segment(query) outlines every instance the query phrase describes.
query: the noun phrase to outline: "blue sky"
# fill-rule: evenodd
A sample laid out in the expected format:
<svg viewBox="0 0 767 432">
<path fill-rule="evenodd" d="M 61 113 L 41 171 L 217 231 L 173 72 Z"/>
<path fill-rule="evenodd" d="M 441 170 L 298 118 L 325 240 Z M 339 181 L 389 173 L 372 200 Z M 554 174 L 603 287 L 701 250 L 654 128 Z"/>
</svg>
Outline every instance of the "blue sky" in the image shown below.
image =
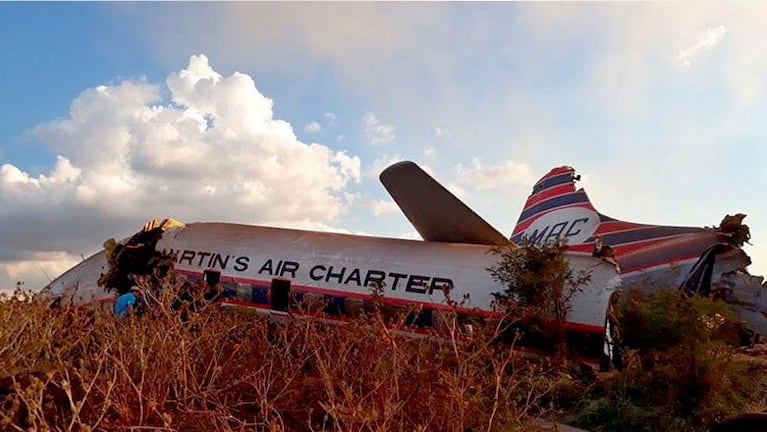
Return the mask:
<svg viewBox="0 0 767 432">
<path fill-rule="evenodd" d="M 753 233 L 752 272 L 767 274 L 767 205 L 764 201 L 767 72 L 763 3 L 683 3 L 0 3 L 0 163 L 4 170 L 0 179 L 0 286 L 21 279 L 33 287 L 99 247 L 105 237 L 128 235 L 150 217 L 173 216 L 183 220 L 231 220 L 394 236 L 413 236 L 413 230 L 394 208 L 376 175 L 387 162 L 408 159 L 421 163 L 502 232 L 510 232 L 534 181 L 556 165 L 573 165 L 583 176 L 583 184 L 598 209 L 612 216 L 631 221 L 675 225 L 714 226 L 726 213 L 745 212 Z M 218 83 L 204 92 L 196 82 Z"/>
</svg>

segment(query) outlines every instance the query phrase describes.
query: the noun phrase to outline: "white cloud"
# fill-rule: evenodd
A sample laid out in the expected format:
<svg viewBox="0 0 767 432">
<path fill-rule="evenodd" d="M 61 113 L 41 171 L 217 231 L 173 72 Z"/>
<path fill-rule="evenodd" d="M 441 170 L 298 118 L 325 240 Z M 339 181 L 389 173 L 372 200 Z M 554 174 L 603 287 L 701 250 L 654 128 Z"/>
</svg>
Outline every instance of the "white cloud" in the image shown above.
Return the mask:
<svg viewBox="0 0 767 432">
<path fill-rule="evenodd" d="M 491 189 L 510 184 L 529 184 L 533 182 L 535 178 L 530 168 L 527 164 L 508 161 L 500 165 L 488 167 L 483 166 L 479 159 L 475 157 L 469 167 L 464 167 L 461 163 L 455 166 L 457 189 L 461 190 L 465 188 L 478 189 Z"/>
<path fill-rule="evenodd" d="M 394 126 L 386 124 L 382 124 L 374 114 L 370 113 L 366 113 L 363 118 L 365 127 L 365 131 L 369 144 L 376 146 L 388 143 L 394 140 L 395 137 L 394 132 Z"/>
<path fill-rule="evenodd" d="M 678 54 L 678 67 L 690 68 L 692 59 L 699 55 L 704 51 L 710 50 L 720 42 L 727 32 L 728 30 L 725 26 L 721 25 L 720 26 L 707 29 L 704 33 L 701 34 L 699 40 L 694 44 L 682 50 Z"/>
<path fill-rule="evenodd" d="M 402 156 L 398 154 L 392 155 L 384 154 L 377 158 L 373 162 L 365 171 L 365 176 L 371 178 L 378 178 L 382 171 L 389 166 L 395 163 L 403 161 Z"/>
<path fill-rule="evenodd" d="M 436 149 L 433 147 L 429 147 L 425 149 L 424 148 L 423 154 L 425 158 L 430 158 L 436 155 Z"/>
<path fill-rule="evenodd" d="M 324 116 L 328 124 L 332 124 L 334 123 L 336 119 L 336 115 L 332 112 L 326 112 L 325 111 Z"/>
<path fill-rule="evenodd" d="M 454 182 L 450 182 L 444 185 L 446 189 L 458 198 L 462 199 L 466 199 L 470 195 L 463 187 L 459 185 Z"/>
<path fill-rule="evenodd" d="M 318 122 L 314 121 L 309 123 L 304 126 L 304 131 L 308 133 L 317 133 L 321 131 L 322 129 L 321 125 Z"/>
<path fill-rule="evenodd" d="M 292 76 L 310 73 L 316 68 L 312 65 L 327 64 L 335 74 L 339 74 L 341 81 L 357 88 L 362 85 L 374 95 L 377 91 L 412 77 L 412 72 L 426 64 L 431 68 L 438 69 L 440 65 L 430 62 L 422 63 L 414 60 L 423 59 L 433 45 L 432 39 L 440 40 L 449 30 L 443 6 L 433 7 L 404 8 L 375 3 L 273 4 L 255 2 L 243 3 L 222 3 L 204 13 L 196 12 L 199 8 L 190 8 L 182 13 L 162 10 L 149 12 L 143 10 L 131 11 L 141 22 L 142 35 L 152 43 L 146 48 L 156 53 L 159 58 L 176 58 L 180 49 L 204 49 L 216 52 L 216 59 L 227 64 L 241 64 L 245 62 L 256 71 L 266 67 L 282 71 L 289 71 Z M 396 58 L 403 50 L 408 54 L 404 59 Z M 208 32 L 199 32 L 200 28 L 212 29 Z M 172 18 L 174 26 L 166 25 Z M 423 33 L 435 37 L 424 38 Z"/>
<path fill-rule="evenodd" d="M 373 215 L 378 216 L 391 213 L 399 212 L 399 208 L 393 200 L 389 199 L 378 199 L 367 193 L 352 193 L 348 192 L 343 195 L 349 206 L 353 207 L 354 211 L 359 212 L 363 211 L 373 213 Z"/>
<path fill-rule="evenodd" d="M 28 259 L 0 262 L 0 274 L 4 274 L 7 280 L 3 285 L 8 286 L 8 281 L 27 281 L 32 276 L 36 279 L 47 281 L 51 280 L 76 264 L 81 261 L 82 257 L 59 251 L 57 252 L 37 252 L 27 257 Z M 37 286 L 28 286 L 25 282 L 24 287 L 29 288 L 40 288 Z"/>
<path fill-rule="evenodd" d="M 391 213 L 395 213 L 399 211 L 399 208 L 395 202 L 390 200 L 377 200 L 373 202 L 371 207 L 373 214 L 377 216 L 384 214 Z"/>
<path fill-rule="evenodd" d="M 439 139 L 439 138 L 443 138 L 451 136 L 451 131 L 448 129 L 439 127 L 435 127 L 434 132 L 435 137 Z"/>
<path fill-rule="evenodd" d="M 347 183 L 360 181 L 360 158 L 317 144 L 298 141 L 289 122 L 273 118 L 272 101 L 259 92 L 250 76 L 237 72 L 225 77 L 213 70 L 205 56 L 191 56 L 188 67 L 170 75 L 166 83 L 170 101 L 162 102 L 163 87 L 135 80 L 85 90 L 72 102 L 69 117 L 38 126 L 30 132 L 60 155 L 50 172 L 34 176 L 9 163 L 0 167 L 0 287 L 20 278 L 42 282 L 33 263 L 48 262 L 55 274 L 72 261 L 63 262 L 84 252 L 95 251 L 106 237 L 128 235 L 148 218 L 172 216 L 184 221 L 217 220 L 247 223 L 264 222 L 325 227 L 349 207 L 343 196 Z"/>
</svg>

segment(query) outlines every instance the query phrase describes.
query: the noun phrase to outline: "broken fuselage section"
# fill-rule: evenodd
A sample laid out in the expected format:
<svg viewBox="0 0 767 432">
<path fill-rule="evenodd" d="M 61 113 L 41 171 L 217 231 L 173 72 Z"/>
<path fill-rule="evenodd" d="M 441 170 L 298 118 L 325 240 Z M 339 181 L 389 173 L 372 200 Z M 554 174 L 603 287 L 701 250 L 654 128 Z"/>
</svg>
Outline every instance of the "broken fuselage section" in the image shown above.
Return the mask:
<svg viewBox="0 0 767 432">
<path fill-rule="evenodd" d="M 528 198 L 510 240 L 517 241 L 524 237 L 538 241 L 562 240 L 567 242 L 569 250 L 603 258 L 619 265 L 623 290 L 635 288 L 651 291 L 663 288 L 678 287 L 686 293 L 712 297 L 730 303 L 737 318 L 744 321 L 752 331 L 767 336 L 767 287 L 763 277 L 750 275 L 747 270 L 752 261 L 741 247 L 751 238 L 748 227 L 743 224 L 744 214 L 728 215 L 716 227 L 685 227 L 642 224 L 623 221 L 601 214 L 592 204 L 584 189 L 576 189 L 576 183 L 580 178 L 572 167 L 562 166 L 551 170 L 534 185 L 532 194 Z"/>
</svg>

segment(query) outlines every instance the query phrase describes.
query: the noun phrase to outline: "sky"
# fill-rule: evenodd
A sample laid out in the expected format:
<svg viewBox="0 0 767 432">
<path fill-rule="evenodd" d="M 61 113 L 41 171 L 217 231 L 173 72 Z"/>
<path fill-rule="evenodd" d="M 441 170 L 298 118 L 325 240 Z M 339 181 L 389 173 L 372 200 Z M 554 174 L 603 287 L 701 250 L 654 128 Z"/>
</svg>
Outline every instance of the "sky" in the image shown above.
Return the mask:
<svg viewBox="0 0 767 432">
<path fill-rule="evenodd" d="M 183 221 L 227 221 L 416 239 L 417 235 L 377 180 L 381 170 L 391 162 L 414 160 L 503 233 L 510 234 L 534 182 L 555 166 L 575 166 L 595 207 L 609 216 L 634 222 L 687 226 L 714 226 L 726 214 L 745 213 L 752 233 L 752 274 L 767 274 L 767 125 L 767 28 L 762 24 L 767 8 L 764 2 L 483 3 L 0 3 L 0 288 L 23 281 L 26 288 L 37 288 L 98 249 L 106 238 L 129 236 L 151 218 L 173 217 Z"/>
</svg>

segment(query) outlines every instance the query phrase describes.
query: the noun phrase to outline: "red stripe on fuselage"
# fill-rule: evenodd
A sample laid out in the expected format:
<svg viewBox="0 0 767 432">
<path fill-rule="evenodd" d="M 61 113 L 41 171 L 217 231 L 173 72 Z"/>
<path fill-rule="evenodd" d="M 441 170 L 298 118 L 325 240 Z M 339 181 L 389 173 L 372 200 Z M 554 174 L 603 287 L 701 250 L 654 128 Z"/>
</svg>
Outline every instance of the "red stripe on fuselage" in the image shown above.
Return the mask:
<svg viewBox="0 0 767 432">
<path fill-rule="evenodd" d="M 611 221 L 601 222 L 594 235 L 600 235 L 607 234 L 641 228 L 651 227 L 656 225 L 650 225 L 633 223 L 629 222 L 619 221 Z"/>
<path fill-rule="evenodd" d="M 581 253 L 585 253 L 589 254 L 593 253 L 594 249 L 594 242 L 590 242 L 588 243 L 583 243 L 575 245 L 569 246 L 567 246 L 567 251 L 572 252 Z"/>
</svg>

